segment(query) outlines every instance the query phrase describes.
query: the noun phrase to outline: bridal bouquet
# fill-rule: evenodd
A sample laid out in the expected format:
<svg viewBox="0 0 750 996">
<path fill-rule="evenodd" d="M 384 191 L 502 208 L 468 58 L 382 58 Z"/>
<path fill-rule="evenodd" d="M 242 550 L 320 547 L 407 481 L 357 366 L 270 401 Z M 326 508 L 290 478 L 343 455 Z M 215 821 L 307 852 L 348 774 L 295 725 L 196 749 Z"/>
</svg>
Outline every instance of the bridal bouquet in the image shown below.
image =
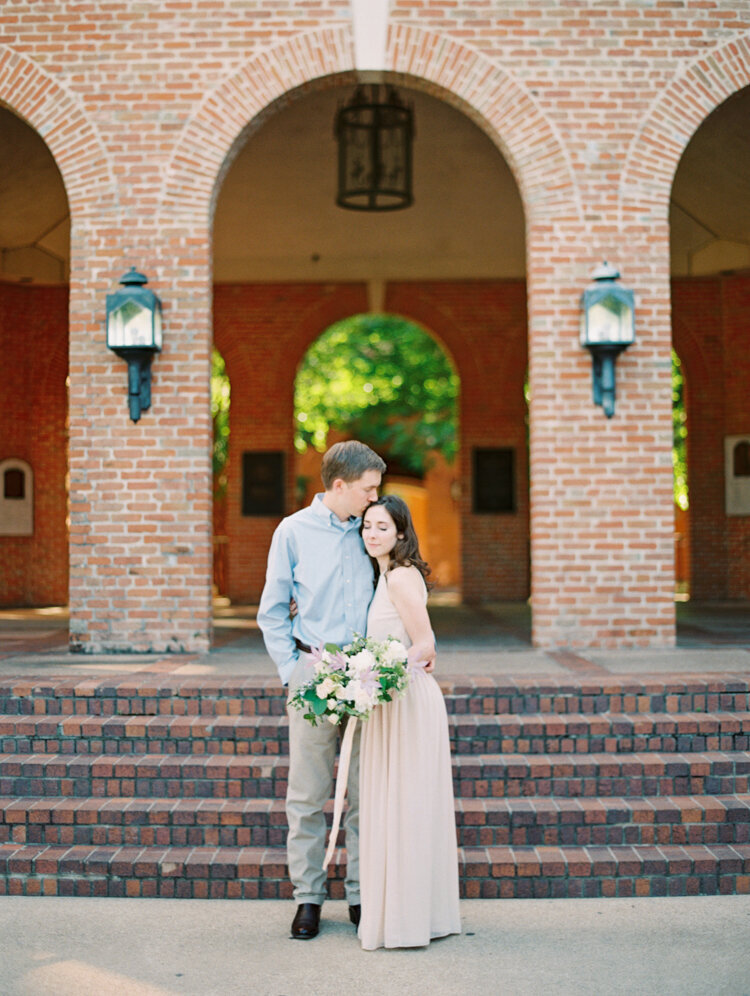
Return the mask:
<svg viewBox="0 0 750 996">
<path fill-rule="evenodd" d="M 334 644 L 327 644 L 313 651 L 315 675 L 312 679 L 298 688 L 289 699 L 290 705 L 304 712 L 304 717 L 315 726 L 321 719 L 336 725 L 346 718 L 367 719 L 374 707 L 404 693 L 408 684 L 407 650 L 401 642 L 391 637 L 382 642 L 355 634 L 354 641 L 343 649 Z"/>
</svg>

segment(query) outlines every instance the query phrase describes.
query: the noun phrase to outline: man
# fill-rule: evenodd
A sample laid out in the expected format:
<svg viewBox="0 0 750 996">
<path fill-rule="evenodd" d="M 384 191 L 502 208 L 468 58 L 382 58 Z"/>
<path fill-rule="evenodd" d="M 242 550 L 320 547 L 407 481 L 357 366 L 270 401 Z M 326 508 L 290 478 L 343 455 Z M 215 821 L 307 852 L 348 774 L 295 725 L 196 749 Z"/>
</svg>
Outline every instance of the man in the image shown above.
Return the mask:
<svg viewBox="0 0 750 996">
<path fill-rule="evenodd" d="M 284 519 L 276 529 L 269 553 L 266 581 L 257 617 L 268 651 L 277 666 L 282 683 L 293 690 L 313 675 L 311 650 L 327 642 L 346 645 L 355 633 L 365 634 L 368 607 L 373 594 L 373 570 L 358 531 L 363 511 L 377 498 L 385 463 L 375 452 L 359 441 L 337 442 L 325 453 L 320 471 L 326 493 L 316 495 L 311 505 Z M 339 728 L 326 723 L 313 726 L 297 710 L 288 707 L 290 763 L 286 807 L 289 830 L 287 845 L 289 871 L 298 905 L 291 929 L 295 939 L 312 939 L 319 932 L 320 910 L 326 895 L 326 873 L 323 869 L 326 829 L 323 808 L 331 794 Z M 345 887 L 351 922 L 358 925 L 360 912 L 358 834 L 358 804 L 359 730 L 353 748 L 348 786 L 349 804 L 346 818 L 347 872 Z M 290 619 L 289 607 L 292 597 L 297 605 L 297 615 Z"/>
</svg>

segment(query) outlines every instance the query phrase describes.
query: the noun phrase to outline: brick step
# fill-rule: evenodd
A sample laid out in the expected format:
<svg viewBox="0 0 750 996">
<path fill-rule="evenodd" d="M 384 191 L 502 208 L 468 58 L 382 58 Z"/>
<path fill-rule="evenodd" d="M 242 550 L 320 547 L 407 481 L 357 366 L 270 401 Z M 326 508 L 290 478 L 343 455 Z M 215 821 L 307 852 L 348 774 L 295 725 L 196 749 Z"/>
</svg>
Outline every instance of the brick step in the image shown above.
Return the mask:
<svg viewBox="0 0 750 996">
<path fill-rule="evenodd" d="M 624 797 L 744 794 L 750 792 L 750 752 L 708 752 L 695 753 L 541 754 L 454 755 L 453 759 L 454 789 L 457 798 L 548 796 L 563 797 Z M 284 798 L 286 791 L 288 760 L 285 756 L 247 756 L 227 754 L 181 755 L 68 755 L 64 754 L 0 754 L 0 796 L 184 798 Z"/>
<path fill-rule="evenodd" d="M 659 797 L 647 799 L 503 799 L 489 798 L 456 800 L 457 839 L 460 846 L 575 846 L 669 844 L 750 844 L 750 795 L 715 797 Z M 284 847 L 287 827 L 283 800 L 268 799 L 41 799 L 29 797 L 0 801 L 0 843 L 43 843 L 52 845 L 202 847 Z M 330 827 L 332 803 L 326 809 Z"/>
<path fill-rule="evenodd" d="M 454 755 L 454 791 L 457 798 L 517 798 L 527 796 L 566 798 L 610 798 L 614 797 L 637 798 L 656 796 L 745 794 L 750 790 L 750 755 L 746 752 L 703 752 L 687 754 L 666 753 L 531 755 Z"/>
<path fill-rule="evenodd" d="M 597 714 L 466 716 L 451 716 L 451 735 L 456 754 L 521 753 L 535 754 L 676 752 L 685 753 L 699 751 L 745 751 L 750 749 L 750 712 L 726 713 L 717 712 L 707 715 L 698 713 L 624 714 L 601 713 Z"/>
<path fill-rule="evenodd" d="M 750 680 L 727 674 L 698 675 L 612 676 L 604 678 L 545 678 L 511 679 L 504 676 L 468 678 L 439 677 L 449 714 L 577 714 L 608 713 L 750 712 Z M 0 679 L 0 713 L 16 715 L 283 715 L 286 694 L 276 679 L 240 678 L 228 679 L 140 675 L 103 678 L 55 676 L 8 677 Z"/>
<path fill-rule="evenodd" d="M 528 753 L 536 754 L 724 751 L 750 750 L 750 713 L 715 713 L 641 714 L 633 715 L 600 714 L 460 716 L 451 715 L 448 720 L 453 748 L 457 754 Z M 288 754 L 288 724 L 285 716 L 196 716 L 110 717 L 88 716 L 0 716 L 0 753 L 124 754 L 212 754 L 271 755 Z"/>
<path fill-rule="evenodd" d="M 557 848 L 553 847 L 488 847 L 458 849 L 461 896 L 472 898 L 592 897 L 750 893 L 750 845 L 671 846 Z M 292 894 L 286 864 L 278 850 L 258 848 L 163 848 L 20 845 L 0 844 L 0 894 L 25 895 L 124 896 L 199 898 L 287 898 Z M 339 849 L 328 871 L 331 898 L 342 898 L 345 853 Z"/>
<path fill-rule="evenodd" d="M 722 796 L 685 796 L 642 798 L 563 799 L 535 797 L 523 799 L 482 798 L 456 800 L 456 817 L 459 843 L 463 846 L 574 846 L 750 844 L 750 794 Z"/>
</svg>

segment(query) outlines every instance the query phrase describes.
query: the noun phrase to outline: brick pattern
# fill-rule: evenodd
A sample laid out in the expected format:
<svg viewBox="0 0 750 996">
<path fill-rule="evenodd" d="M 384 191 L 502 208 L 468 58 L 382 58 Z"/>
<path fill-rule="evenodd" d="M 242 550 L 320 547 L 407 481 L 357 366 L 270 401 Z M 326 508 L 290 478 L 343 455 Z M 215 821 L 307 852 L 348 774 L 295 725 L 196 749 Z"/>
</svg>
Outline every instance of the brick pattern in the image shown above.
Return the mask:
<svg viewBox="0 0 750 996">
<path fill-rule="evenodd" d="M 546 754 L 629 753 L 633 752 L 750 751 L 750 712 L 724 713 L 718 712 L 710 714 L 684 713 L 673 716 L 642 713 L 635 716 L 607 713 L 599 716 L 568 714 L 485 716 L 451 716 L 448 725 L 455 754 Z M 288 732 L 284 716 L 173 717 L 72 717 L 59 720 L 55 717 L 20 717 L 0 718 L 0 753 L 58 753 L 68 755 L 147 754 L 269 756 L 288 754 Z"/>
<path fill-rule="evenodd" d="M 745 712 L 750 710 L 750 681 L 735 674 L 689 677 L 677 673 L 673 676 L 637 677 L 610 675 L 605 678 L 509 678 L 479 677 L 441 680 L 449 716 L 492 716 L 541 714 L 548 715 L 622 713 L 664 713 L 670 715 L 685 713 Z M 93 678 L 52 676 L 0 678 L 0 715 L 89 716 L 282 716 L 285 712 L 285 695 L 275 678 L 180 678 L 151 674 L 134 677 Z"/>
<path fill-rule="evenodd" d="M 674 895 L 750 892 L 750 681 L 733 676 L 578 679 L 463 679 L 443 682 L 452 735 L 457 840 L 462 895 L 477 898 Z M 7 678 L 0 680 L 0 894 L 146 896 L 205 898 L 288 898 L 291 894 L 285 862 L 285 796 L 288 768 L 284 697 L 276 683 L 245 679 L 188 679 L 152 674 L 126 678 Z M 328 878 L 332 897 L 342 898 L 346 848 L 340 847 Z"/>
<path fill-rule="evenodd" d="M 61 168 L 71 207 L 69 471 L 71 640 L 75 650 L 202 650 L 211 642 L 211 498 L 208 370 L 211 336 L 211 215 L 223 172 L 235 151 L 281 102 L 302 97 L 308 88 L 352 83 L 353 51 L 349 5 L 342 0 L 320 0 L 315 6 L 247 0 L 230 6 L 187 0 L 178 7 L 121 1 L 85 8 L 64 0 L 21 0 L 0 10 L 0 100 L 42 133 Z M 393 1 L 385 67 L 395 79 L 451 102 L 483 127 L 513 168 L 527 217 L 528 355 L 531 381 L 530 458 L 533 639 L 538 646 L 669 646 L 674 640 L 669 364 L 670 324 L 668 199 L 671 179 L 688 138 L 712 109 L 750 82 L 747 10 L 702 0 L 652 6 L 626 0 L 575 7 L 538 0 L 516 5 Z M 106 352 L 103 336 L 103 298 L 131 262 L 147 272 L 165 303 L 166 346 L 154 365 L 154 406 L 136 427 L 126 419 L 123 366 Z M 607 421 L 590 402 L 590 361 L 577 344 L 577 301 L 592 269 L 602 258 L 614 259 L 639 298 L 640 341 L 618 361 L 618 417 Z M 739 557 L 728 574 L 734 591 L 746 592 L 747 574 Z M 744 551 L 748 536 L 731 526 L 727 546 Z"/>
<path fill-rule="evenodd" d="M 464 798 L 456 801 L 457 834 L 459 847 L 612 846 L 750 844 L 750 795 L 730 795 L 705 798 L 699 796 L 657 797 L 649 799 L 613 798 Z M 285 847 L 286 817 L 282 799 L 167 799 L 109 798 L 104 805 L 98 800 L 21 797 L 5 807 L 0 825 L 0 843 L 132 847 Z M 332 820 L 332 804 L 326 810 L 329 828 Z"/>
</svg>

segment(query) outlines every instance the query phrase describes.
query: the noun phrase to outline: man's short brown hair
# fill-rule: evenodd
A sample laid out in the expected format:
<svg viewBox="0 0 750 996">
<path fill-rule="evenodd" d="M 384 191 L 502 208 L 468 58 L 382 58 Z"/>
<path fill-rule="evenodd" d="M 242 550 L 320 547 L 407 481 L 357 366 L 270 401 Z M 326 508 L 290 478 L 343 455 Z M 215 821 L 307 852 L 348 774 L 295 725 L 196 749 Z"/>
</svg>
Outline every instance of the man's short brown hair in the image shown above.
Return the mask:
<svg viewBox="0 0 750 996">
<path fill-rule="evenodd" d="M 384 473 L 387 466 L 380 456 L 364 443 L 354 440 L 335 443 L 324 455 L 321 467 L 321 476 L 325 489 L 329 490 L 336 479 L 341 479 L 346 482 L 350 483 L 362 477 L 368 470 L 372 470 Z"/>
</svg>

